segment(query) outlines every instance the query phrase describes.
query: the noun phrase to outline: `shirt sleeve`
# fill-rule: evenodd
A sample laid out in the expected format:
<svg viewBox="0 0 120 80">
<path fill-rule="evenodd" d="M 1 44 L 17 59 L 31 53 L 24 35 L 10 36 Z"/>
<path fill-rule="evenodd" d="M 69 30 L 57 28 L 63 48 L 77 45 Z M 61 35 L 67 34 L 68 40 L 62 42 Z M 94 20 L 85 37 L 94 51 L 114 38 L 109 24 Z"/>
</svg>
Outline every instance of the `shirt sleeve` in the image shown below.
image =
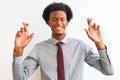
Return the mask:
<svg viewBox="0 0 120 80">
<path fill-rule="evenodd" d="M 36 70 L 38 66 L 37 61 L 33 58 L 29 56 L 27 57 L 23 60 L 23 56 L 19 56 L 21 57 L 13 57 L 12 71 L 13 73 L 13 80 L 27 80 L 30 74 L 31 74 Z"/>
<path fill-rule="evenodd" d="M 91 66 L 102 72 L 103 74 L 108 75 L 113 75 L 113 71 L 110 59 L 107 53 L 107 46 L 105 50 L 98 50 L 98 53 L 99 55 L 96 54 L 95 51 L 91 50 L 89 51 L 86 58 L 85 59 L 86 62 Z"/>
</svg>

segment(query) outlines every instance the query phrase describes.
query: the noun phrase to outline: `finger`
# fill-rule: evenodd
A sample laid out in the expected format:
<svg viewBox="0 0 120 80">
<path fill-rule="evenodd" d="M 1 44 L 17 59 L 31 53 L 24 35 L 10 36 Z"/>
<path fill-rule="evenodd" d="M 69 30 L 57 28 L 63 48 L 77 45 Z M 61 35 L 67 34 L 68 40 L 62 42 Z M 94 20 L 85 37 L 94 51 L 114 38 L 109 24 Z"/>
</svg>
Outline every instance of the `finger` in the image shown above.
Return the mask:
<svg viewBox="0 0 120 80">
<path fill-rule="evenodd" d="M 24 28 L 22 27 L 21 26 L 20 32 L 23 33 L 24 32 Z"/>
<path fill-rule="evenodd" d="M 92 26 L 92 18 L 88 18 L 87 21 L 89 26 Z"/>
<path fill-rule="evenodd" d="M 97 25 L 97 30 L 101 31 L 100 30 L 100 25 Z"/>
<path fill-rule="evenodd" d="M 88 26 L 88 30 L 90 30 L 92 26 L 92 18 L 88 18 L 87 20 Z"/>
<path fill-rule="evenodd" d="M 24 31 L 28 32 L 28 25 L 30 24 L 26 23 L 23 22 L 24 30 Z"/>
<path fill-rule="evenodd" d="M 94 22 L 92 27 L 95 29 L 97 29 L 97 24 L 95 23 Z"/>
<path fill-rule="evenodd" d="M 16 37 L 20 37 L 21 33 L 19 30 L 16 34 Z"/>
<path fill-rule="evenodd" d="M 30 34 L 30 36 L 28 38 L 28 42 L 30 42 L 34 35 L 34 33 Z"/>
</svg>

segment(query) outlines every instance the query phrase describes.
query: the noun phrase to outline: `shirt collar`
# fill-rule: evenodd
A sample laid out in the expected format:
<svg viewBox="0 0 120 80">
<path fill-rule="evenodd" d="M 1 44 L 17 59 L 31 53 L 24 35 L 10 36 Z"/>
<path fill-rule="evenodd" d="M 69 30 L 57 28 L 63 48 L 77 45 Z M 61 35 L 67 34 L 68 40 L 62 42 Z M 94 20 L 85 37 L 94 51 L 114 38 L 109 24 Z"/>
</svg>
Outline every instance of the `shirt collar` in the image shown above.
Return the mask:
<svg viewBox="0 0 120 80">
<path fill-rule="evenodd" d="M 61 40 L 60 41 L 52 37 L 51 36 L 50 41 L 54 44 L 58 43 L 59 42 L 63 42 L 61 43 L 66 44 L 68 41 L 68 37 L 66 36 Z"/>
</svg>

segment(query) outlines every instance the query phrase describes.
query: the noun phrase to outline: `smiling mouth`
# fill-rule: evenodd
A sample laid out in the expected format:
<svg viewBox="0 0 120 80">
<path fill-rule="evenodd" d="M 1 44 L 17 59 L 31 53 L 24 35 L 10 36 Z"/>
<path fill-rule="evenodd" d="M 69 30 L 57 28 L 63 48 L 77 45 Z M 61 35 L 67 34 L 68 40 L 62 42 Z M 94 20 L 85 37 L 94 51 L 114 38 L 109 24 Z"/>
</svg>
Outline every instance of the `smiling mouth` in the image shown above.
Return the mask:
<svg viewBox="0 0 120 80">
<path fill-rule="evenodd" d="M 54 29 L 59 30 L 63 29 L 63 27 L 57 27 Z"/>
<path fill-rule="evenodd" d="M 65 34 L 64 31 L 64 27 L 59 26 L 55 27 L 54 26 L 54 31 L 53 29 L 54 35 L 59 36 L 63 36 Z"/>
</svg>

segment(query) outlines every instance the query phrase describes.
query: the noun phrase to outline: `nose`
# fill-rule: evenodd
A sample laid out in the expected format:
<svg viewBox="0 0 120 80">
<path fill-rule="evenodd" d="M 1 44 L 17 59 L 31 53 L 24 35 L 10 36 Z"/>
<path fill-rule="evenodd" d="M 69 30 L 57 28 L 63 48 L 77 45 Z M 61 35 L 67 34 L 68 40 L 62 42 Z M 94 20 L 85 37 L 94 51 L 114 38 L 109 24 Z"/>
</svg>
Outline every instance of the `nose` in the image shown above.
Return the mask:
<svg viewBox="0 0 120 80">
<path fill-rule="evenodd" d="M 61 20 L 57 20 L 57 25 L 61 25 L 62 24 Z"/>
</svg>

